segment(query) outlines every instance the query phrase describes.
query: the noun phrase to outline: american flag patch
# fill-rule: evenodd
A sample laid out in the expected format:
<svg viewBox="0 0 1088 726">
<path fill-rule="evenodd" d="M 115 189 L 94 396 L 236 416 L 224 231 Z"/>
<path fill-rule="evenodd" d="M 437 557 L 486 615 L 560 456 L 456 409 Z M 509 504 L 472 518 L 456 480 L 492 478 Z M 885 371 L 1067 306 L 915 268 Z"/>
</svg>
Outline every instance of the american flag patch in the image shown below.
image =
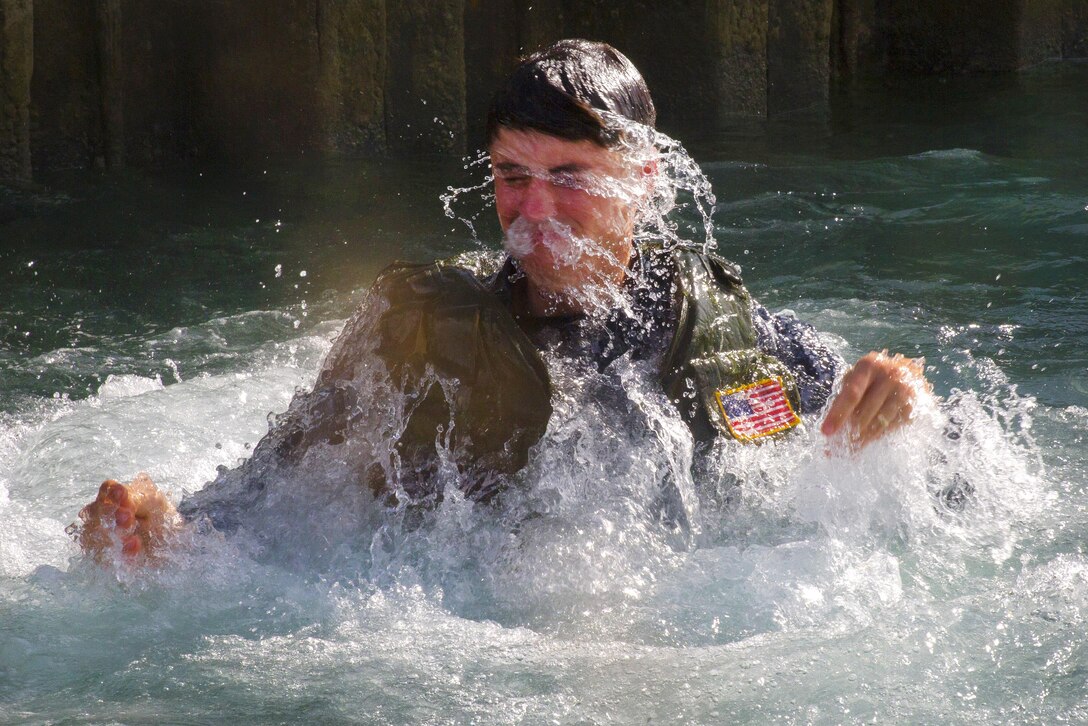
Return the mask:
<svg viewBox="0 0 1088 726">
<path fill-rule="evenodd" d="M 801 422 L 788 400 L 780 378 L 769 378 L 729 390 L 716 390 L 715 395 L 728 428 L 735 438 L 741 441 L 750 441 L 793 428 Z"/>
</svg>

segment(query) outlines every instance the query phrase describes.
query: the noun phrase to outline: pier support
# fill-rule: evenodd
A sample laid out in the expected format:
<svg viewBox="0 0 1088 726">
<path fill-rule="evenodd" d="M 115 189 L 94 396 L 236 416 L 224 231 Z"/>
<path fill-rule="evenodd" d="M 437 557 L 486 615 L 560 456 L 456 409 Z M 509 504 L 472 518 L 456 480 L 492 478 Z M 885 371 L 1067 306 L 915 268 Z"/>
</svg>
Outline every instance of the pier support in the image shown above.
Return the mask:
<svg viewBox="0 0 1088 726">
<path fill-rule="evenodd" d="M 391 150 L 403 152 L 445 152 L 464 153 L 466 149 L 466 94 L 464 0 L 437 0 L 428 3 L 392 2 L 386 8 L 387 60 L 385 83 L 385 126 L 388 145 Z"/>
<path fill-rule="evenodd" d="M 1074 45 L 1077 41 L 1077 19 L 1088 15 L 1083 0 L 967 0 L 949 4 L 941 0 L 889 0 L 884 10 L 888 52 L 887 70 L 928 74 L 1015 71 L 1050 59 L 1079 57 Z M 1088 26 L 1082 19 L 1079 29 L 1082 33 Z"/>
<path fill-rule="evenodd" d="M 30 141 L 30 88 L 33 69 L 33 0 L 0 0 L 0 180 L 17 181 L 29 181 L 32 176 Z"/>
<path fill-rule="evenodd" d="M 96 43 L 98 58 L 98 77 L 101 129 L 101 151 L 96 157 L 96 164 L 112 168 L 118 168 L 124 165 L 125 138 L 124 133 L 124 90 L 122 49 L 121 0 L 95 0 Z"/>
<path fill-rule="evenodd" d="M 384 83 L 387 70 L 386 0 L 317 0 L 318 53 L 319 57 L 319 101 L 323 125 L 323 149 L 328 152 L 372 152 L 386 148 Z"/>
<path fill-rule="evenodd" d="M 800 113 L 820 117 L 828 115 L 833 4 L 832 0 L 770 0 L 767 36 L 767 104 L 768 116 L 774 118 Z"/>
<path fill-rule="evenodd" d="M 0 179 L 29 179 L 33 170 L 95 166 L 158 166 L 192 158 L 240 161 L 311 154 L 462 153 L 480 146 L 482 121 L 493 92 L 516 58 L 566 36 L 612 42 L 644 73 L 657 105 L 660 128 L 683 135 L 736 116 L 759 120 L 828 115 L 831 84 L 898 73 L 941 74 L 1010 72 L 1053 58 L 1088 58 L 1088 0 L 624 0 L 277 0 L 273 3 L 217 0 L 0 0 Z"/>
</svg>

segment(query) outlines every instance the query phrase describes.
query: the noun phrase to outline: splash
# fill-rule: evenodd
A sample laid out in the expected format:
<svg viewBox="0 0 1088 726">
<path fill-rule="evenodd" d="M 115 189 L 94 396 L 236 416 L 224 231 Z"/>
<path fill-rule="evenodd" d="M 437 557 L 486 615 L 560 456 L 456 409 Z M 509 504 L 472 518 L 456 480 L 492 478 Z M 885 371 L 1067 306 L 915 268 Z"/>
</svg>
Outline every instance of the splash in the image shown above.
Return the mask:
<svg viewBox="0 0 1088 726">
<path fill-rule="evenodd" d="M 615 199 L 635 207 L 636 237 L 640 240 L 659 243 L 665 246 L 694 245 L 707 253 L 715 250 L 713 215 L 716 199 L 710 182 L 700 167 L 679 142 L 665 134 L 626 119 L 615 122 L 623 127 L 623 132 L 617 135 L 622 144 L 612 152 L 632 169 L 651 168 L 647 186 L 601 175 L 537 174 L 550 182 L 565 188 L 579 189 L 593 196 Z M 460 221 L 469 231 L 473 243 L 483 248 L 493 247 L 479 236 L 479 222 L 495 203 L 490 155 L 484 150 L 473 157 L 465 157 L 464 170 L 483 174 L 477 182 L 464 187 L 449 187 L 441 199 L 446 216 Z"/>
<path fill-rule="evenodd" d="M 715 252 L 716 246 L 713 218 L 716 202 L 711 183 L 702 170 L 680 142 L 658 131 L 652 131 L 653 145 L 657 152 L 653 194 L 640 215 L 639 236 L 658 241 L 667 247 L 694 243 L 705 253 Z"/>
<path fill-rule="evenodd" d="M 474 157 L 466 157 L 463 165 L 464 171 L 484 176 L 474 184 L 464 187 L 449 186 L 446 193 L 439 195 L 446 218 L 459 220 L 469 231 L 472 243 L 480 247 L 486 245 L 479 237 L 478 227 L 481 216 L 489 213 L 488 207 L 494 203 L 494 195 L 492 191 L 493 178 L 490 172 L 490 160 L 487 153 L 481 151 Z M 473 200 L 475 208 L 469 211 L 467 200 Z"/>
<path fill-rule="evenodd" d="M 570 226 L 552 218 L 539 223 L 534 223 L 520 217 L 507 230 L 503 238 L 503 248 L 516 259 L 522 259 L 529 256 L 539 249 L 543 248 L 548 250 L 555 261 L 555 267 L 574 267 L 587 251 L 592 249 L 593 241 L 585 238 L 578 238 Z"/>
<path fill-rule="evenodd" d="M 484 505 L 462 496 L 448 422 L 434 444 L 447 497 L 427 508 L 379 507 L 360 486 L 352 456 L 394 478 L 406 464 L 388 444 L 404 424 L 405 401 L 388 397 L 387 373 L 363 344 L 349 380 L 360 382 L 359 425 L 341 444 L 320 443 L 296 466 L 279 469 L 251 447 L 268 429 L 266 413 L 285 410 L 296 387 L 307 391 L 343 321 L 330 319 L 356 302 L 344 296 L 318 314 L 323 326 L 291 332 L 292 309 L 255 311 L 146 339 L 129 331 L 19 362 L 19 368 L 58 383 L 9 385 L 0 433 L 0 699 L 25 720 L 168 721 L 307 721 L 605 723 L 898 722 L 979 723 L 1084 721 L 1087 638 L 1088 424 L 1082 374 L 1080 240 L 1061 233 L 1084 214 L 1082 157 L 1062 158 L 1074 175 L 1047 163 L 988 164 L 983 185 L 961 185 L 963 169 L 900 157 L 898 148 L 861 144 L 860 150 L 882 149 L 873 165 L 798 157 L 757 170 L 736 164 L 710 171 L 735 202 L 723 218 L 760 265 L 774 257 L 774 272 L 751 277 L 763 301 L 789 307 L 840 337 L 869 345 L 894 339 L 926 350 L 945 400 L 931 414 L 862 453 L 832 452 L 808 422 L 791 440 L 768 446 L 698 451 L 641 362 L 620 357 L 605 375 L 549 348 L 544 354 L 556 384 L 554 420 L 502 499 Z M 87 565 L 62 531 L 104 476 L 150 470 L 175 500 L 247 457 L 274 467 L 230 534 L 197 530 L 162 570 L 135 576 Z M 1008 295 L 983 317 L 976 283 L 1000 272 Z M 73 365 L 92 374 L 139 373 L 88 388 L 70 382 Z M 213 228 L 214 246 L 252 256 L 251 243 Z M 1015 177 L 1063 179 L 1026 199 Z M 802 202 L 833 183 L 843 206 Z M 688 210 L 683 239 L 702 241 L 700 216 Z M 414 232 L 406 227 L 387 247 L 371 247 L 391 259 Z M 456 393 L 456 380 L 423 377 L 442 397 Z M 989 224 L 981 241 L 950 218 Z M 945 214 L 945 182 L 955 183 L 957 215 Z M 101 263 L 123 269 L 108 256 L 80 262 L 79 276 Z M 185 375 L 174 377 L 160 362 L 167 350 Z M 865 210 L 849 224 L 829 224 L 851 208 Z M 256 468 L 232 475 L 241 483 L 262 481 Z M 62 223 L 98 229 L 93 215 Z M 135 363 L 118 369 L 105 362 L 121 356 Z"/>
</svg>

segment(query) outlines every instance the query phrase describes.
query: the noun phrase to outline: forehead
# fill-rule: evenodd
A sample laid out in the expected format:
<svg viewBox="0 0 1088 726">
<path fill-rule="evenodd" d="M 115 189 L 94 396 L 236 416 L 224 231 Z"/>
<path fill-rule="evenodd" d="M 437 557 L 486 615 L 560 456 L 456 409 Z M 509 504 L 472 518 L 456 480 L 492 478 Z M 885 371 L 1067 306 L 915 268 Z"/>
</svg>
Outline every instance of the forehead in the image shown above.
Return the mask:
<svg viewBox="0 0 1088 726">
<path fill-rule="evenodd" d="M 604 171 L 617 171 L 631 164 L 621 152 L 607 149 L 587 140 L 572 141 L 537 131 L 529 130 L 500 129 L 489 149 L 492 165 L 509 164 L 535 169 L 552 169 L 560 167 L 577 167 L 585 169 Z"/>
</svg>

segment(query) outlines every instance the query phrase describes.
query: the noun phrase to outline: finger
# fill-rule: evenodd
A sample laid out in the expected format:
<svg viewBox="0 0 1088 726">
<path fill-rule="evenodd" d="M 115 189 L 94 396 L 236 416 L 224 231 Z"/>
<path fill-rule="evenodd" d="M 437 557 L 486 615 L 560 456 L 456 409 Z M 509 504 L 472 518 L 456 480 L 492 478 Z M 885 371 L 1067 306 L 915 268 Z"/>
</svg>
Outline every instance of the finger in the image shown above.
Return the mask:
<svg viewBox="0 0 1088 726">
<path fill-rule="evenodd" d="M 893 367 L 885 370 L 891 388 L 880 409 L 861 429 L 863 433 L 862 437 L 866 442 L 875 440 L 907 424 L 910 420 L 914 410 L 914 404 L 920 389 L 928 392 L 930 386 L 924 377 L 924 361 L 920 359 L 910 359 L 897 354 L 889 360 Z"/>
<path fill-rule="evenodd" d="M 135 503 L 127 487 L 116 482 L 111 482 L 106 493 L 109 504 L 100 514 L 103 526 L 111 510 L 115 527 L 121 535 L 130 534 L 137 524 L 136 519 Z"/>
<path fill-rule="evenodd" d="M 889 433 L 902 427 L 906 421 L 909 414 L 894 397 L 889 397 L 882 408 L 875 414 L 871 422 L 863 429 L 859 441 L 862 446 L 866 445 L 881 438 Z"/>
<path fill-rule="evenodd" d="M 114 516 L 116 525 L 119 529 L 124 530 L 131 528 L 135 524 L 136 518 L 134 512 L 129 508 L 119 508 Z"/>
<path fill-rule="evenodd" d="M 863 359 L 846 373 L 839 393 L 833 401 L 821 426 L 822 433 L 829 436 L 833 435 L 838 432 L 853 413 L 870 385 L 872 374 L 871 366 Z"/>
<path fill-rule="evenodd" d="M 98 556 L 113 546 L 115 532 L 125 535 L 132 534 L 136 526 L 136 520 L 133 504 L 125 486 L 112 479 L 107 479 L 102 484 L 94 501 L 82 508 L 78 515 L 82 523 L 77 532 L 77 538 L 82 550 Z"/>
<path fill-rule="evenodd" d="M 103 481 L 98 492 L 96 500 L 102 502 L 108 501 L 110 492 L 114 486 L 118 485 L 117 481 L 112 479 L 108 479 Z"/>
<path fill-rule="evenodd" d="M 102 483 L 96 501 L 104 506 L 118 506 L 127 501 L 128 497 L 127 490 L 125 486 L 115 480 L 109 479 Z"/>
<path fill-rule="evenodd" d="M 100 517 L 101 504 L 96 500 L 84 506 L 78 513 L 78 517 L 84 525 L 92 521 L 97 521 Z"/>
<path fill-rule="evenodd" d="M 84 525 L 98 525 L 101 519 L 109 516 L 116 511 L 118 498 L 124 487 L 114 480 L 106 480 L 101 485 L 95 500 L 83 507 L 78 515 Z"/>
<path fill-rule="evenodd" d="M 146 473 L 140 472 L 133 479 L 128 486 L 129 492 L 137 518 L 142 520 L 153 519 L 162 519 L 175 509 L 158 487 Z"/>
<path fill-rule="evenodd" d="M 887 373 L 886 369 L 882 369 L 873 379 L 863 398 L 855 408 L 850 422 L 858 433 L 867 431 L 878 414 L 888 415 L 882 410 L 890 404 L 891 414 L 895 414 L 896 396 L 899 383 Z"/>
<path fill-rule="evenodd" d="M 133 557 L 139 554 L 143 549 L 143 544 L 140 537 L 134 534 L 124 538 L 122 546 L 122 554 L 128 557 Z"/>
</svg>

